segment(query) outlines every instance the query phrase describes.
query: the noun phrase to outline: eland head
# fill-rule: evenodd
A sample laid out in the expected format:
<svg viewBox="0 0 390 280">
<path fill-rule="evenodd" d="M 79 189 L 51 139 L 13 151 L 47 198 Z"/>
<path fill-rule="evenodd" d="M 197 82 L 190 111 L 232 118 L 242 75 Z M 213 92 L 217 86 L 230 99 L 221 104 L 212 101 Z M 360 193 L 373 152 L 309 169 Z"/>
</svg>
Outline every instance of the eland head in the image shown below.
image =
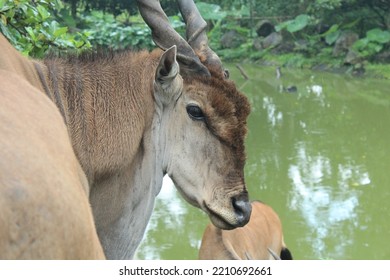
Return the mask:
<svg viewBox="0 0 390 280">
<path fill-rule="evenodd" d="M 205 31 L 206 24 L 192 1 L 178 1 L 179 7 L 187 26 L 187 41 L 178 35 L 170 26 L 166 17 L 157 1 L 138 1 L 140 11 L 146 22 L 152 29 L 153 39 L 160 48 L 166 50 L 161 58 L 155 74 L 154 89 L 154 96 L 159 108 L 161 123 L 160 146 L 164 158 L 163 169 L 171 178 L 179 191 L 189 203 L 204 210 L 216 226 L 223 229 L 231 229 L 242 226 L 248 222 L 251 210 L 244 178 L 245 153 L 244 140 L 247 131 L 246 120 L 250 111 L 250 107 L 247 99 L 228 78 L 228 74 L 217 55 L 209 48 Z"/>
</svg>

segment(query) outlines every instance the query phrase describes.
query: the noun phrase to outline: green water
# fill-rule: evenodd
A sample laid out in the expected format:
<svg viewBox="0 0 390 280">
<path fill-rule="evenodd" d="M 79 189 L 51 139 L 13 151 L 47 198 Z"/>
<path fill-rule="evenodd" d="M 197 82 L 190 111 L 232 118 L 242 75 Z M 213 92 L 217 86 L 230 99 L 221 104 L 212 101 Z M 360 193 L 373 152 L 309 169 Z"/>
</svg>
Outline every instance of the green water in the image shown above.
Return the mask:
<svg viewBox="0 0 390 280">
<path fill-rule="evenodd" d="M 252 111 L 249 120 L 249 131 L 246 143 L 247 150 L 246 181 L 251 199 L 259 199 L 271 205 L 280 216 L 283 224 L 285 240 L 295 259 L 390 259 L 390 147 L 390 80 L 359 79 L 337 74 L 282 69 L 283 73 L 281 79 L 276 79 L 274 68 L 247 65 L 243 67 L 251 79 L 245 82 L 235 67 L 230 65 L 231 77 L 248 97 L 252 105 Z M 196 259 L 203 231 L 208 221 L 206 215 L 183 201 L 167 177 L 160 194 L 144 240 L 137 253 L 138 259 Z M 284 91 L 290 86 L 295 86 L 297 90 L 293 92 Z"/>
</svg>

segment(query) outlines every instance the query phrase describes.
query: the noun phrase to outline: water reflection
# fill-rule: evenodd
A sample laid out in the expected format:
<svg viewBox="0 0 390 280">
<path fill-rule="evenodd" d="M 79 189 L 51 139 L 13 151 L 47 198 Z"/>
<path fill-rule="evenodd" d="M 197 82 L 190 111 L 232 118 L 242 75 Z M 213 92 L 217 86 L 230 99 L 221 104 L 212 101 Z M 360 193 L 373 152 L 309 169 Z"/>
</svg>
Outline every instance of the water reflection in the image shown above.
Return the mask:
<svg viewBox="0 0 390 280">
<path fill-rule="evenodd" d="M 172 181 L 167 175 L 163 179 L 163 186 L 158 196 L 153 214 L 146 230 L 143 243 L 148 243 L 149 246 L 141 246 L 137 252 L 135 259 L 163 259 L 162 253 L 173 245 L 166 242 L 162 244 L 158 244 L 154 235 L 158 234 L 158 230 L 162 222 L 166 232 L 175 231 L 178 235 L 183 226 L 181 225 L 185 224 L 185 218 L 188 212 L 187 207 L 179 197 Z"/>
<path fill-rule="evenodd" d="M 373 221 L 378 219 L 371 213 L 376 200 L 383 200 L 374 195 L 386 186 L 387 176 L 378 186 L 378 180 L 372 180 L 373 174 L 382 173 L 372 164 L 367 161 L 368 156 L 374 158 L 380 156 L 379 150 L 384 151 L 384 139 L 388 139 L 388 129 L 384 128 L 379 129 L 380 124 L 368 120 L 386 118 L 385 110 L 380 107 L 387 102 L 385 97 L 374 105 L 356 97 L 356 92 L 368 92 L 353 83 L 348 83 L 348 91 L 340 83 L 342 79 L 324 79 L 319 75 L 315 74 L 306 79 L 301 77 L 288 79 L 286 83 L 296 85 L 297 91 L 293 93 L 280 91 L 276 80 L 272 86 L 272 79 L 265 80 L 274 91 L 269 90 L 263 94 L 259 103 L 254 97 L 253 106 L 262 108 L 251 115 L 251 127 L 249 144 L 254 152 L 249 157 L 247 166 L 248 182 L 252 187 L 251 194 L 275 206 L 283 217 L 288 244 L 292 244 L 298 258 L 311 259 L 334 259 L 378 257 L 377 253 L 368 251 L 372 243 L 384 243 L 386 233 L 381 233 L 380 226 Z M 378 242 L 371 240 L 373 235 L 378 236 Z M 389 192 L 384 191 L 380 194 L 389 197 Z M 386 222 L 384 232 L 388 232 L 388 223 Z M 380 255 L 389 255 L 388 250 Z"/>
<path fill-rule="evenodd" d="M 290 166 L 288 170 L 288 175 L 291 180 L 292 188 L 290 192 L 289 206 L 291 210 L 299 211 L 307 229 L 306 233 L 302 238 L 302 242 L 311 244 L 313 253 L 315 258 L 324 259 L 324 258 L 339 259 L 343 257 L 345 253 L 345 247 L 354 243 L 354 235 L 356 228 L 360 226 L 358 210 L 361 191 L 355 186 L 367 186 L 370 182 L 370 178 L 368 172 L 364 171 L 362 167 L 355 165 L 351 162 L 346 164 L 338 164 L 337 169 L 334 168 L 329 157 L 319 154 L 313 156 L 306 148 L 305 143 L 299 143 L 294 161 Z M 333 178 L 337 178 L 333 185 Z M 332 240 L 331 244 L 327 240 Z"/>
<path fill-rule="evenodd" d="M 323 88 L 322 86 L 318 85 L 310 85 L 312 86 L 307 86 L 307 88 L 306 88 L 308 93 L 313 93 L 318 97 L 322 94 Z"/>
<path fill-rule="evenodd" d="M 272 97 L 268 96 L 265 96 L 263 99 L 263 108 L 264 110 L 265 108 L 268 120 L 268 121 L 273 127 L 282 122 L 283 118 L 283 113 L 280 111 L 278 111 Z"/>
</svg>

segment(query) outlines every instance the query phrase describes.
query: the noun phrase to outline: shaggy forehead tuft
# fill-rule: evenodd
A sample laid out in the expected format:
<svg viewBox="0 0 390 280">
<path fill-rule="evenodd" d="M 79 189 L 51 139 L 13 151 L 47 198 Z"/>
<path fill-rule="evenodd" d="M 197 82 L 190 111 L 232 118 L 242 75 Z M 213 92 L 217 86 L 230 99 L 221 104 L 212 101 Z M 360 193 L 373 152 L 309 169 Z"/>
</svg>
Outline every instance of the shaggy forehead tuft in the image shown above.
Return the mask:
<svg viewBox="0 0 390 280">
<path fill-rule="evenodd" d="M 184 78 L 184 83 L 186 88 L 191 91 L 196 92 L 205 96 L 206 103 L 203 109 L 204 113 L 206 116 L 206 123 L 211 132 L 223 142 L 234 149 L 236 156 L 243 165 L 244 157 L 245 159 L 244 142 L 247 130 L 246 120 L 250 112 L 250 105 L 245 95 L 238 91 L 235 85 L 232 81 L 227 80 L 216 77 L 194 77 L 192 78 Z"/>
</svg>

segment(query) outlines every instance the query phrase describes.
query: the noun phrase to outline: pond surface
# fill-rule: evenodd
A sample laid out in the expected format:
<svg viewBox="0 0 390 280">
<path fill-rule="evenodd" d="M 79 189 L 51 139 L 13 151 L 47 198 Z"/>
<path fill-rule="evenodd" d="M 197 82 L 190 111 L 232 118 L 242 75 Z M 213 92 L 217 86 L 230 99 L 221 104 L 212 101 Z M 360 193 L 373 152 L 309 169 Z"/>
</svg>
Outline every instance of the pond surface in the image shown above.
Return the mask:
<svg viewBox="0 0 390 280">
<path fill-rule="evenodd" d="M 246 144 L 248 158 L 245 170 L 246 181 L 251 199 L 261 200 L 272 206 L 279 215 L 283 223 L 285 241 L 295 259 L 390 259 L 390 81 L 351 77 L 329 73 L 282 69 L 282 78 L 276 79 L 275 68 L 250 65 L 243 66 L 251 80 L 245 81 L 235 67 L 230 65 L 231 78 L 248 97 L 252 105 L 252 111 L 249 120 L 249 131 Z M 155 209 L 145 236 L 136 257 L 140 259 L 197 259 L 201 238 L 208 219 L 204 213 L 186 203 L 177 192 L 169 178 L 165 178 L 163 188 L 157 199 Z"/>
</svg>

